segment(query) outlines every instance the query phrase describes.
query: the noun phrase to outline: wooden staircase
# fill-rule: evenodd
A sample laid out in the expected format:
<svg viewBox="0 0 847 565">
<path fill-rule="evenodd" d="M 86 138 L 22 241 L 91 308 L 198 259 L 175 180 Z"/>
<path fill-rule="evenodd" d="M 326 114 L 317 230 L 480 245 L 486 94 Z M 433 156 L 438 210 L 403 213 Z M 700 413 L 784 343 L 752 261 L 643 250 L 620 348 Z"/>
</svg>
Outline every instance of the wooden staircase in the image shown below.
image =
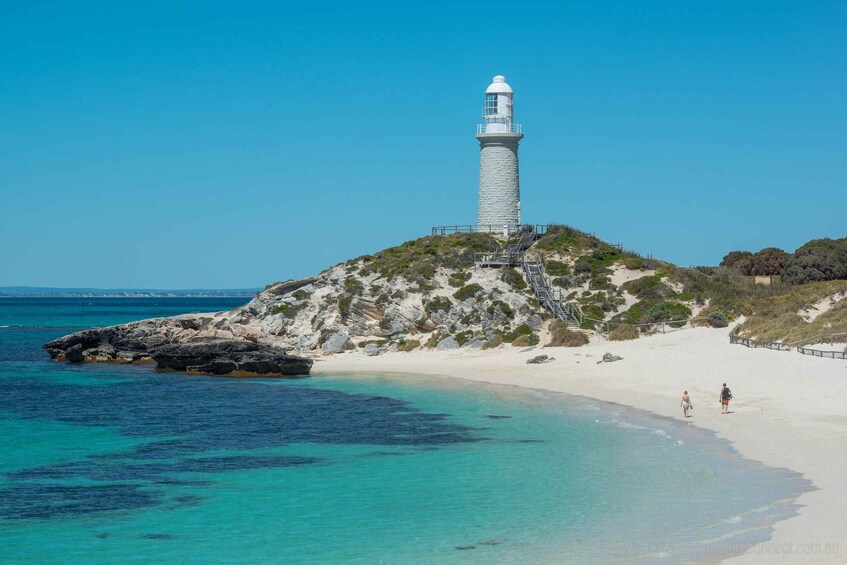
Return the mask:
<svg viewBox="0 0 847 565">
<path fill-rule="evenodd" d="M 524 253 L 521 262 L 524 274 L 535 296 L 539 301 L 540 305 L 553 314 L 555 318 L 564 321 L 568 327 L 579 327 L 583 320 L 583 314 L 577 303 L 563 300 L 560 292 L 553 289 L 546 274 L 542 260 L 536 259 L 528 259 Z"/>
<path fill-rule="evenodd" d="M 543 259 L 528 259 L 525 253 L 540 236 L 537 226 L 522 226 L 517 239 L 507 244 L 503 249 L 496 251 L 476 254 L 475 263 L 476 267 L 499 267 L 520 265 L 533 292 L 542 307 L 551 312 L 555 318 L 563 321 L 570 327 L 579 327 L 583 320 L 583 314 L 577 303 L 563 300 L 560 292 L 552 288 L 544 268 Z"/>
</svg>

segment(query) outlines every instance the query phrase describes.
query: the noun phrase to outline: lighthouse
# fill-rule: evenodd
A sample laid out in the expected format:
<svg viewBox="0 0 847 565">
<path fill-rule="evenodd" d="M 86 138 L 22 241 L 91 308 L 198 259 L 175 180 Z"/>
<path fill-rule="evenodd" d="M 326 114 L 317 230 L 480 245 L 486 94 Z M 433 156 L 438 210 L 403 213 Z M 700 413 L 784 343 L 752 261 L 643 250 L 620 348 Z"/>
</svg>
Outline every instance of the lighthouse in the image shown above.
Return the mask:
<svg viewBox="0 0 847 565">
<path fill-rule="evenodd" d="M 514 93 L 503 75 L 496 75 L 485 92 L 485 102 L 483 114 L 484 123 L 478 125 L 476 138 L 480 143 L 480 173 L 479 178 L 478 231 L 508 231 L 520 224 L 520 201 L 518 155 L 518 144 L 523 137 L 520 124 L 514 123 Z"/>
</svg>

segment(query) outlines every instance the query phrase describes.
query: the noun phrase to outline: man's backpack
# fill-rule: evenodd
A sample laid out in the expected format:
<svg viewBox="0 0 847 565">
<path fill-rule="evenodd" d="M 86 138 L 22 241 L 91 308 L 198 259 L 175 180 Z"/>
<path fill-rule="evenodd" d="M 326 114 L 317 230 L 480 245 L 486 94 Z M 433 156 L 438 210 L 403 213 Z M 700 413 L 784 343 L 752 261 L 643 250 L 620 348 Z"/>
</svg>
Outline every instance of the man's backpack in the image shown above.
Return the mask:
<svg viewBox="0 0 847 565">
<path fill-rule="evenodd" d="M 732 399 L 733 396 L 732 395 L 731 391 L 728 387 L 724 389 L 723 397 L 728 400 Z"/>
</svg>

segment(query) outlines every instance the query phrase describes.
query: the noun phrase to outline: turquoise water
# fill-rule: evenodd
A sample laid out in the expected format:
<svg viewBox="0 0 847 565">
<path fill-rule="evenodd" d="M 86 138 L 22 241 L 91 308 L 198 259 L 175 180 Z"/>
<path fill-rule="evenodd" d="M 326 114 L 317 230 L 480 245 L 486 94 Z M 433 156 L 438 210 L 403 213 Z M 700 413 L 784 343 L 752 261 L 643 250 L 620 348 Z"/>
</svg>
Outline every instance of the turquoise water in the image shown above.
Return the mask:
<svg viewBox="0 0 847 565">
<path fill-rule="evenodd" d="M 2 562 L 58 562 L 491 563 L 679 562 L 684 559 L 708 560 L 767 539 L 771 523 L 794 514 L 794 497 L 810 486 L 796 474 L 744 461 L 722 441 L 683 423 L 581 398 L 446 379 L 343 374 L 292 380 L 236 380 L 155 373 L 150 367 L 57 364 L 49 361 L 39 345 L 72 329 L 190 311 L 211 311 L 235 306 L 217 299 L 131 299 L 44 300 L 0 299 L 0 343 L 0 556 Z"/>
</svg>

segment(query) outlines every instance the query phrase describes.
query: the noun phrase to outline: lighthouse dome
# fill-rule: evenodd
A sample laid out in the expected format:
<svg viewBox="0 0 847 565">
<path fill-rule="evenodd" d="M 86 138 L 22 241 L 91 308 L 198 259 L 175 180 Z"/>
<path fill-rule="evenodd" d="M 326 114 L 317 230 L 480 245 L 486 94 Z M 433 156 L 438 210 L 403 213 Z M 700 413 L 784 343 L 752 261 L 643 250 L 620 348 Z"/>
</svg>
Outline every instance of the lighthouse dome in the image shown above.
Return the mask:
<svg viewBox="0 0 847 565">
<path fill-rule="evenodd" d="M 506 82 L 505 76 L 499 75 L 493 77 L 492 82 L 488 87 L 485 92 L 487 94 L 509 94 L 514 93 L 512 89 Z"/>
</svg>

